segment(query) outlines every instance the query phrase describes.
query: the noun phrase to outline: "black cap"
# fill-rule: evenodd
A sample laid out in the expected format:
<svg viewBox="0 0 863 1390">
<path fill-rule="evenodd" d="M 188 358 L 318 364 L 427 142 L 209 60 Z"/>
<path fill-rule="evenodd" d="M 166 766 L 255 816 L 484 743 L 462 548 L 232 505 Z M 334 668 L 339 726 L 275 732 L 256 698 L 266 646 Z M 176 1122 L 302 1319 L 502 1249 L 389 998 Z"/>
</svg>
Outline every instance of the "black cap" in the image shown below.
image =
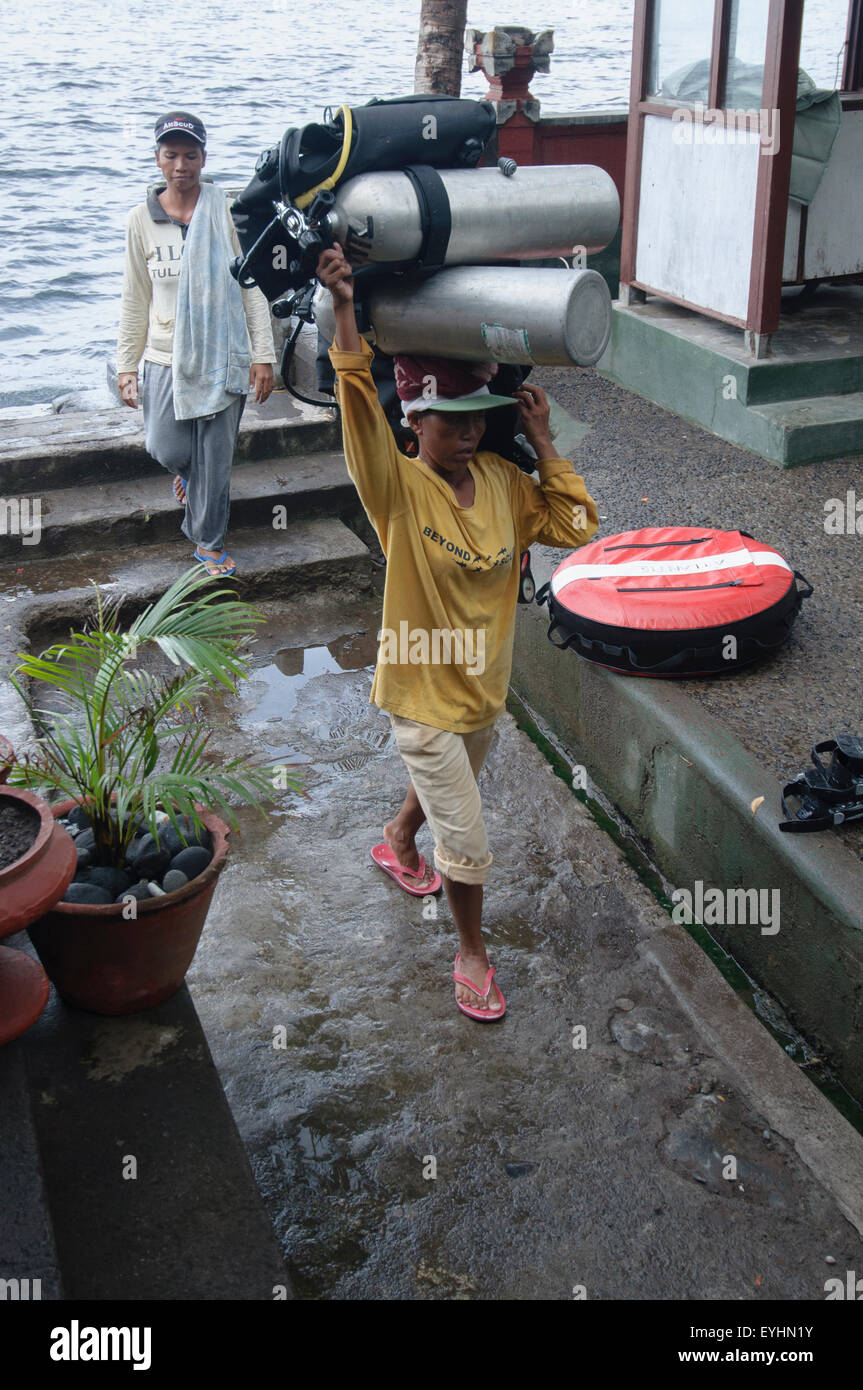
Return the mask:
<svg viewBox="0 0 863 1390">
<path fill-rule="evenodd" d="M 183 111 L 174 111 L 163 116 L 157 120 L 154 131 L 157 144 L 164 138 L 173 134 L 180 134 L 185 135 L 197 141 L 202 147 L 206 147 L 206 132 L 203 123 L 195 116 Z"/>
</svg>

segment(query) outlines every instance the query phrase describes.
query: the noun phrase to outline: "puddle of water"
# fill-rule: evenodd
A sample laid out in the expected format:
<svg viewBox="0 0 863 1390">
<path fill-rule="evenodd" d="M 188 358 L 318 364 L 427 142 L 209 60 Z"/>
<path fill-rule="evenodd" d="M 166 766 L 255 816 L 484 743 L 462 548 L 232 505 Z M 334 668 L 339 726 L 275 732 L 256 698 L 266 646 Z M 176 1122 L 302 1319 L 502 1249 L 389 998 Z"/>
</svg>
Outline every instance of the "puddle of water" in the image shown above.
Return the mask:
<svg viewBox="0 0 863 1390">
<path fill-rule="evenodd" d="M 0 598 L 7 603 L 12 604 L 16 603 L 19 599 L 31 597 L 34 592 L 32 590 L 20 584 L 10 586 L 2 584 L 2 577 L 0 577 Z"/>
<path fill-rule="evenodd" d="M 348 1162 L 332 1135 L 307 1124 L 299 1127 L 297 1139 L 303 1162 L 303 1177 L 308 1184 L 325 1192 L 357 1192 L 369 1185 L 357 1167 Z"/>
<path fill-rule="evenodd" d="M 57 558 L 56 563 L 48 561 L 37 564 L 14 565 L 0 565 L 0 590 L 9 601 L 41 594 L 49 594 L 69 589 L 88 588 L 91 580 L 102 590 L 112 590 L 116 588 L 117 582 L 111 571 L 94 556 L 85 568 L 82 562 L 68 556 Z M 67 626 L 78 626 L 77 620 L 71 620 Z M 32 645 L 37 646 L 37 637 Z M 70 558 L 74 560 L 74 564 L 70 564 Z M 49 643 L 43 642 L 43 647 Z"/>
<path fill-rule="evenodd" d="M 339 636 L 327 645 L 283 648 L 276 652 L 271 664 L 253 669 L 249 678 L 267 681 L 268 690 L 263 693 L 254 710 L 255 722 L 262 722 L 286 717 L 293 711 L 299 690 L 310 680 L 322 674 L 364 669 L 374 664 L 377 647 L 376 635 L 370 631 Z"/>
<path fill-rule="evenodd" d="M 324 674 L 372 668 L 376 660 L 377 640 L 375 632 L 363 631 L 341 635 L 325 645 L 279 648 L 268 664 L 250 668 L 248 682 L 240 682 L 239 695 L 243 697 L 253 682 L 266 682 L 267 687 L 254 704 L 245 710 L 239 721 L 241 725 L 258 725 L 285 719 L 294 711 L 299 690 L 310 680 Z M 71 629 L 82 626 L 78 621 L 34 632 L 31 639 L 33 651 L 43 651 L 48 647 L 64 641 Z M 173 673 L 175 669 L 156 648 L 147 648 L 127 664 L 155 672 Z M 212 716 L 215 722 L 228 711 L 233 697 L 215 694 L 205 696 L 202 703 L 208 718 Z M 272 759 L 294 758 L 308 762 L 308 758 L 277 740 L 269 742 L 264 735 L 262 741 Z M 254 654 L 259 658 L 268 651 L 266 622 L 258 629 Z M 37 690 L 47 708 L 61 707 L 50 704 L 55 692 L 37 685 Z M 29 591 L 15 590 L 14 598 Z"/>
</svg>

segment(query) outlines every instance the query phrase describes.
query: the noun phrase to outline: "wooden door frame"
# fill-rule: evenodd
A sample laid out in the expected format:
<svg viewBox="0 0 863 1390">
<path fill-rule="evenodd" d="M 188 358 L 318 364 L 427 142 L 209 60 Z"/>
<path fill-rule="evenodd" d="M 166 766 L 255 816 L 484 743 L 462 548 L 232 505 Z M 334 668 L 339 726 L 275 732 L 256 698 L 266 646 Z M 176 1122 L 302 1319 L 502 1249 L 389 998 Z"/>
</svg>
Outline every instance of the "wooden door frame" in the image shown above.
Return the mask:
<svg viewBox="0 0 863 1390">
<path fill-rule="evenodd" d="M 781 298 L 782 266 L 790 180 L 792 139 L 783 139 L 783 132 L 793 131 L 796 107 L 797 75 L 804 0 L 770 0 L 761 109 L 771 111 L 774 129 L 778 111 L 778 145 L 772 153 L 759 158 L 748 305 L 745 319 L 725 315 L 636 280 L 635 271 L 644 121 L 647 114 L 672 119 L 674 107 L 646 100 L 645 88 L 649 41 L 653 31 L 656 0 L 636 0 L 633 30 L 633 46 L 627 138 L 626 197 L 623 213 L 620 286 L 659 296 L 710 317 L 742 327 L 760 335 L 768 335 L 778 327 Z M 732 0 L 715 0 L 708 95 L 710 109 L 718 108 L 725 81 Z M 848 35 L 856 13 L 860 57 L 863 62 L 863 0 L 850 0 Z M 850 46 L 846 51 L 846 64 L 853 58 Z"/>
</svg>

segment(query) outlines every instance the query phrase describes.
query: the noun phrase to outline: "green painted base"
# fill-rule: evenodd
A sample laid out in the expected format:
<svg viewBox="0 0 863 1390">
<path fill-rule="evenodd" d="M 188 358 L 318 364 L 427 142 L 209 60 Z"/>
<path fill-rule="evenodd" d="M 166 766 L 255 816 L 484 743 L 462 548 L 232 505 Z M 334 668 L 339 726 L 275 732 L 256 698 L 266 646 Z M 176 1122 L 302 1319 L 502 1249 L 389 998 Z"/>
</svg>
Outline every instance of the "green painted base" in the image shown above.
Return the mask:
<svg viewBox="0 0 863 1390">
<path fill-rule="evenodd" d="M 849 340 L 838 331 L 816 333 L 802 315 L 779 331 L 775 356 L 758 362 L 744 352 L 742 331 L 650 298 L 644 306 L 614 305 L 611 341 L 597 368 L 602 375 L 740 447 L 746 448 L 784 467 L 863 453 L 863 341 Z"/>
</svg>

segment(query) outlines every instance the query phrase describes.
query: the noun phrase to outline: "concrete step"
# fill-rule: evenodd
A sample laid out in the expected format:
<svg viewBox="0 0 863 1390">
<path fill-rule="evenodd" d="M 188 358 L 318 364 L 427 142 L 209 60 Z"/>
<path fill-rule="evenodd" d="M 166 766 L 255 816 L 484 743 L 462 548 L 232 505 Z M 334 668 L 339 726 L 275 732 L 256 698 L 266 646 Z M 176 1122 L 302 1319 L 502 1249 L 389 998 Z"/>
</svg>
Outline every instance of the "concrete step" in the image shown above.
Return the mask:
<svg viewBox="0 0 863 1390">
<path fill-rule="evenodd" d="M 762 420 L 769 434 L 771 447 L 787 466 L 830 458 L 863 453 L 863 390 L 835 395 L 822 395 L 748 406 L 750 414 Z"/>
<path fill-rule="evenodd" d="M 863 391 L 863 351 L 854 355 L 840 354 L 795 362 L 773 359 L 751 362 L 743 370 L 739 363 L 732 363 L 733 370 L 741 374 L 741 399 L 750 406 L 767 403 L 794 400 L 802 397 L 853 393 Z"/>
<path fill-rule="evenodd" d="M 22 702 L 7 678 L 18 663 L 17 653 L 26 649 L 40 651 L 61 638 L 70 624 L 76 627 L 94 611 L 94 583 L 104 600 L 124 595 L 124 617 L 139 611 L 160 596 L 192 563 L 189 543 L 183 539 L 135 547 L 122 546 L 30 562 L 27 566 L 0 563 L 0 727 L 14 743 L 29 737 L 29 725 Z M 376 593 L 381 573 L 365 544 L 340 521 L 329 517 L 290 522 L 284 530 L 254 528 L 232 531 L 230 552 L 237 565 L 237 577 L 219 582 L 255 604 L 266 599 L 294 600 L 328 592 L 340 603 L 347 591 L 351 596 Z"/>
<path fill-rule="evenodd" d="M 10 646 L 39 628 L 68 620 L 77 621 L 92 608 L 94 582 L 105 597 L 123 592 L 132 607 L 141 607 L 157 598 L 192 562 L 190 544 L 181 536 L 179 540 L 134 547 L 126 545 L 95 549 L 29 563 L 26 567 L 7 563 L 0 565 L 0 592 L 5 600 L 0 610 L 0 675 Z M 375 569 L 368 549 L 348 527 L 335 518 L 314 518 L 289 522 L 285 529 L 248 528 L 231 531 L 230 552 L 237 565 L 237 576 L 231 582 L 240 596 L 256 601 L 263 598 L 296 596 L 323 588 L 369 591 Z"/>
<path fill-rule="evenodd" d="M 105 544 L 138 546 L 177 538 L 183 512 L 174 498 L 169 473 L 160 468 L 157 474 L 143 473 L 136 477 L 84 482 L 41 492 L 37 512 L 27 495 L 5 497 L 6 527 L 0 511 L 0 560 L 29 565 L 50 556 L 101 550 Z M 231 493 L 231 527 L 271 527 L 282 520 L 282 507 L 292 521 L 323 514 L 349 516 L 359 513 L 362 508 L 340 452 L 251 461 L 234 468 Z M 33 527 L 38 515 L 39 529 Z"/>
<path fill-rule="evenodd" d="M 34 490 L 34 480 L 38 480 L 38 489 L 71 487 L 83 481 L 107 481 L 165 472 L 145 451 L 142 411 L 117 406 L 116 410 L 62 413 L 51 417 L 5 423 L 0 448 L 0 498 Z M 295 456 L 338 447 L 342 436 L 335 409 L 308 406 L 283 391 L 274 393 L 264 405 L 247 404 L 242 417 L 236 463 L 266 458 Z"/>
</svg>

